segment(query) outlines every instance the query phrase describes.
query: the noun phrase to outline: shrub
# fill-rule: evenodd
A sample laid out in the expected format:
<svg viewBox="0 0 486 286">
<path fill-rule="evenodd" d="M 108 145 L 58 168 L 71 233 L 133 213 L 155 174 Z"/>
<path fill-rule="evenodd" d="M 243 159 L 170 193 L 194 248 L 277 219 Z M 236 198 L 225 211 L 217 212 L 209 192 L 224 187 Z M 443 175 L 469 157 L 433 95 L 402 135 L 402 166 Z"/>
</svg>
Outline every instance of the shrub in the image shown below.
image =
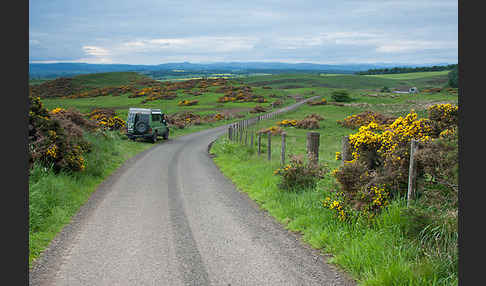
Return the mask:
<svg viewBox="0 0 486 286">
<path fill-rule="evenodd" d="M 335 90 L 337 91 L 333 91 L 331 96 L 334 101 L 339 102 L 348 102 L 352 101 L 352 99 L 349 95 L 349 92 L 346 90 Z"/>
<path fill-rule="evenodd" d="M 458 121 L 458 106 L 450 104 L 437 104 L 431 106 L 427 108 L 428 116 L 431 121 L 432 126 L 434 134 L 436 137 L 444 130 L 452 128 L 457 125 Z"/>
<path fill-rule="evenodd" d="M 337 169 L 333 170 L 332 174 L 336 179 L 340 183 L 341 189 L 348 198 L 352 199 L 357 196 L 362 186 L 366 185 L 370 182 L 372 178 L 368 172 L 366 167 L 364 163 L 356 161 L 347 162 L 341 167 Z"/>
<path fill-rule="evenodd" d="M 267 109 L 259 105 L 256 106 L 249 111 L 251 113 L 262 113 L 267 111 Z"/>
<path fill-rule="evenodd" d="M 325 105 L 327 104 L 327 100 L 324 98 L 320 99 L 322 100 L 312 101 L 308 101 L 307 104 L 312 106 L 319 105 Z"/>
<path fill-rule="evenodd" d="M 314 118 L 305 118 L 305 119 L 298 121 L 296 125 L 295 126 L 296 128 L 307 129 L 317 129 L 321 128 L 319 126 L 318 120 Z"/>
<path fill-rule="evenodd" d="M 325 119 L 323 117 L 319 115 L 314 113 L 314 114 L 307 115 L 304 119 L 300 120 L 291 119 L 293 120 L 291 120 L 285 119 L 277 123 L 277 125 L 287 127 L 293 127 L 305 129 L 318 129 L 319 127 L 318 121 L 323 120 Z"/>
<path fill-rule="evenodd" d="M 83 129 L 86 130 L 93 131 L 97 128 L 97 124 L 93 121 L 85 118 L 83 114 L 76 110 L 71 108 L 67 110 L 60 108 L 56 108 L 49 112 L 52 119 L 57 120 L 60 124 L 62 128 L 69 131 L 68 133 L 72 134 L 76 134 L 78 136 L 83 136 Z"/>
<path fill-rule="evenodd" d="M 352 218 L 353 216 L 353 210 L 349 207 L 349 203 L 347 203 L 347 199 L 344 194 L 343 192 L 332 192 L 331 195 L 322 200 L 322 204 L 324 207 L 329 209 L 333 211 L 335 216 L 340 220 L 342 221 L 346 221 Z"/>
<path fill-rule="evenodd" d="M 183 101 L 179 101 L 178 104 L 180 106 L 189 106 L 196 105 L 198 102 L 198 100 L 181 100 Z"/>
<path fill-rule="evenodd" d="M 98 127 L 104 130 L 120 130 L 126 127 L 126 121 L 117 116 L 116 117 L 116 112 L 112 109 L 99 108 L 93 110 L 90 114 L 90 119 L 96 123 Z"/>
<path fill-rule="evenodd" d="M 422 181 L 421 200 L 423 204 L 437 208 L 457 208 L 457 177 L 458 171 L 457 138 L 457 107 L 450 105 L 435 105 L 429 108 L 430 119 L 423 118 L 418 120 L 416 112 L 412 111 L 404 117 L 397 118 L 390 124 L 377 123 L 374 116 L 363 116 L 365 122 L 371 120 L 368 124 L 362 125 L 356 133 L 349 135 L 350 151 L 353 159 L 346 162 L 332 173 L 336 179 L 350 206 L 363 216 L 371 218 L 378 213 L 388 200 L 399 194 L 405 194 L 408 185 L 409 153 L 411 139 L 418 140 L 421 146 L 416 154 L 419 179 Z M 357 117 L 349 117 L 360 123 Z M 375 199 L 380 198 L 381 202 Z"/>
<path fill-rule="evenodd" d="M 459 83 L 458 66 L 455 66 L 453 70 L 451 70 L 448 74 L 448 85 L 451 87 L 457 88 Z"/>
<path fill-rule="evenodd" d="M 31 167 L 37 162 L 45 167 L 52 168 L 56 173 L 62 170 L 73 171 L 81 171 L 86 168 L 84 154 L 90 151 L 90 144 L 83 139 L 83 128 L 70 118 L 76 118 L 79 114 L 73 111 L 68 112 L 60 108 L 56 108 L 50 113 L 42 104 L 39 97 L 35 97 L 29 96 L 30 105 L 29 110 L 29 134 L 28 138 L 29 154 L 29 166 Z"/>
<path fill-rule="evenodd" d="M 282 120 L 283 121 L 277 123 L 277 125 L 286 127 L 291 126 L 296 126 L 297 122 L 297 120 L 291 120 L 286 119 Z"/>
<path fill-rule="evenodd" d="M 295 156 L 291 154 L 290 159 L 290 163 L 285 166 L 274 171 L 274 175 L 278 175 L 282 178 L 278 186 L 282 189 L 288 190 L 292 190 L 296 191 L 300 189 L 305 188 L 315 187 L 318 180 L 323 178 L 327 170 L 326 166 L 320 164 L 314 163 L 310 160 L 306 163 L 304 163 L 302 155 Z"/>
<path fill-rule="evenodd" d="M 421 197 L 421 201 L 426 205 L 432 206 L 437 209 L 444 209 L 442 208 L 455 209 L 458 205 L 458 190 L 459 192 L 458 179 L 459 160 L 458 153 L 458 141 L 457 134 L 454 136 L 439 138 L 419 149 L 416 154 L 417 166 L 419 177 L 423 178 L 420 189 Z"/>
<path fill-rule="evenodd" d="M 314 113 L 311 114 L 306 116 L 305 115 L 304 119 L 308 119 L 312 118 L 316 120 L 320 121 L 324 120 L 324 116 L 323 118 L 321 115 Z"/>
<path fill-rule="evenodd" d="M 223 114 L 219 113 L 218 113 L 212 118 L 217 121 L 227 119 L 227 116 Z"/>
<path fill-rule="evenodd" d="M 276 126 L 272 126 L 272 127 L 262 129 L 257 132 L 257 134 L 266 134 L 270 132 L 272 136 L 273 135 L 281 135 L 283 131 L 280 127 Z"/>
<path fill-rule="evenodd" d="M 342 120 L 337 120 L 337 123 L 342 126 L 353 129 L 357 129 L 362 126 L 374 122 L 380 125 L 387 125 L 393 123 L 396 118 L 376 112 L 370 111 L 364 111 L 364 112 L 346 117 Z"/>
</svg>

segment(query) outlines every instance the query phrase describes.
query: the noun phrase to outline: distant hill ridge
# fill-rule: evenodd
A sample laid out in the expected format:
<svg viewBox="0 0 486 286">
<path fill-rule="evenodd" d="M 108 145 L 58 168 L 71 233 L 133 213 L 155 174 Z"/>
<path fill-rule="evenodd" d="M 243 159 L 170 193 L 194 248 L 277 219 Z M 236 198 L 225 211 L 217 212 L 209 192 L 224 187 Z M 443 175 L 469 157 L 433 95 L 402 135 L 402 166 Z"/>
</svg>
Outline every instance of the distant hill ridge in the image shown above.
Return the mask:
<svg viewBox="0 0 486 286">
<path fill-rule="evenodd" d="M 181 70 L 195 72 L 227 72 L 240 73 L 263 72 L 304 71 L 330 73 L 345 73 L 349 74 L 370 69 L 389 68 L 398 66 L 405 67 L 416 67 L 416 65 L 390 64 L 383 63 L 369 64 L 356 64 L 334 65 L 307 63 L 258 62 L 221 62 L 204 64 L 200 63 L 180 62 L 182 63 L 167 63 L 155 65 L 106 64 L 70 63 L 29 63 L 29 78 L 50 78 L 64 76 L 73 76 L 79 74 L 106 72 L 120 72 L 125 71 L 144 72 L 148 73 L 158 71 L 164 71 Z M 445 64 L 433 64 L 436 65 L 447 65 Z"/>
</svg>

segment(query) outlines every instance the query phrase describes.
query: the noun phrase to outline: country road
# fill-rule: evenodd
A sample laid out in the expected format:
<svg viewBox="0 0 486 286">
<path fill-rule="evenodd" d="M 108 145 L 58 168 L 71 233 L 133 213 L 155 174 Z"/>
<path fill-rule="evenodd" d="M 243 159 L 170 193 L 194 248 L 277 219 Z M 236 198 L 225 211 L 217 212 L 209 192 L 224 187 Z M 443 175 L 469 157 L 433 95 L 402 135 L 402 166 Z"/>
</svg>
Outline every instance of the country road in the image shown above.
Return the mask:
<svg viewBox="0 0 486 286">
<path fill-rule="evenodd" d="M 290 233 L 263 211 L 243 193 L 239 192 L 231 182 L 220 173 L 207 152 L 209 144 L 228 129 L 223 126 L 164 141 L 159 141 L 157 145 L 131 159 L 103 183 L 73 219 L 54 240 L 29 272 L 30 285 L 243 285 L 355 285 L 333 267 L 325 263 L 325 258 L 316 251 L 304 245 L 295 234 Z"/>
</svg>

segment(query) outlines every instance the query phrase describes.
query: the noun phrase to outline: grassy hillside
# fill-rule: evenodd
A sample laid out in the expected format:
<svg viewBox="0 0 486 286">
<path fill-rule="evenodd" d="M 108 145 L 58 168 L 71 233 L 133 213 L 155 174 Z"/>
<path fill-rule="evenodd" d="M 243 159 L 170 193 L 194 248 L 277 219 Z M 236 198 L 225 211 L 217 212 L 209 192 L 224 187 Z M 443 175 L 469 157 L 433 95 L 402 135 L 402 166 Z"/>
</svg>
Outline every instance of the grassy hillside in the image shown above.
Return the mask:
<svg viewBox="0 0 486 286">
<path fill-rule="evenodd" d="M 73 85 L 76 87 L 80 87 L 88 89 L 93 88 L 98 88 L 116 86 L 125 85 L 136 81 L 142 79 L 146 78 L 146 77 L 135 72 L 111 72 L 107 73 L 100 73 L 88 74 L 80 75 L 73 77 Z"/>
</svg>

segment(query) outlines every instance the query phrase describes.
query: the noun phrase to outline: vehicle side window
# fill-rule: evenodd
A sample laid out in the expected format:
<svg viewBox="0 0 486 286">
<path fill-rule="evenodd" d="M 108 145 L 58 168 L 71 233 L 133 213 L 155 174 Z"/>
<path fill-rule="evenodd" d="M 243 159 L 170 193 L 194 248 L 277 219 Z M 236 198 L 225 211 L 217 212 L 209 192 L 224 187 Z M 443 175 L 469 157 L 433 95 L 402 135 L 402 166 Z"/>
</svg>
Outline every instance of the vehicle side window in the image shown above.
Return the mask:
<svg viewBox="0 0 486 286">
<path fill-rule="evenodd" d="M 135 117 L 135 122 L 143 121 L 144 122 L 148 123 L 149 121 L 149 114 L 145 114 L 137 113 Z"/>
</svg>

